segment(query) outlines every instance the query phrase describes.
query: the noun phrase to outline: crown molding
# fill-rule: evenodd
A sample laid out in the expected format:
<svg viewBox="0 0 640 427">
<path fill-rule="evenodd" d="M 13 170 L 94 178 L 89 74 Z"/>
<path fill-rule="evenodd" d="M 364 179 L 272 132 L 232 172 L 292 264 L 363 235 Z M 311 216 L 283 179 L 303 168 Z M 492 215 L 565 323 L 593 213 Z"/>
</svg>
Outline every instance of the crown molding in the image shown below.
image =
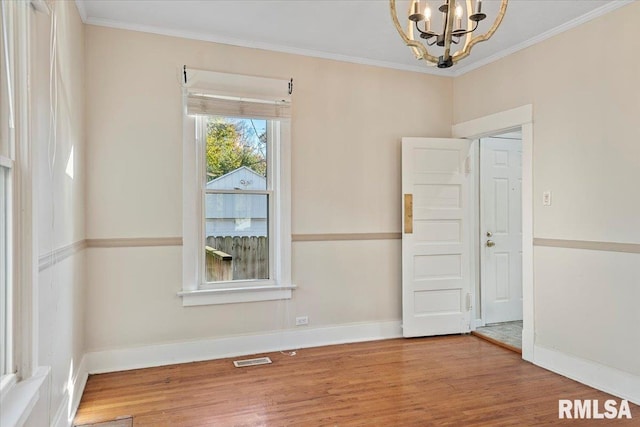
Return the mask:
<svg viewBox="0 0 640 427">
<path fill-rule="evenodd" d="M 260 42 L 202 33 L 167 29 L 153 26 L 125 23 L 118 21 L 89 17 L 82 21 L 86 24 L 112 28 L 167 36 L 202 41 L 277 52 L 357 64 L 434 75 L 442 77 L 452 77 L 454 72 L 441 70 L 434 67 L 429 67 L 421 64 L 415 65 L 409 65 L 386 61 L 382 61 L 314 50 Z"/>
<path fill-rule="evenodd" d="M 609 3 L 593 10 L 561 25 L 538 35 L 532 38 L 488 57 L 468 64 L 469 65 L 458 68 L 453 74 L 454 78 L 465 74 L 471 71 L 491 63 L 557 35 L 604 15 L 628 4 L 633 3 L 634 0 L 614 0 Z"/>
<path fill-rule="evenodd" d="M 88 16 L 87 13 L 85 5 L 83 0 L 75 0 L 76 7 L 83 23 L 87 23 Z"/>
<path fill-rule="evenodd" d="M 416 65 L 410 65 L 387 61 L 384 61 L 308 49 L 297 48 L 284 45 L 274 44 L 196 32 L 166 29 L 155 26 L 126 23 L 119 21 L 88 17 L 83 0 L 75 0 L 76 5 L 83 22 L 85 24 L 188 39 L 277 52 L 337 61 L 426 74 L 444 77 L 457 77 L 484 66 L 585 23 L 634 2 L 634 0 L 615 0 L 561 25 L 486 58 L 480 59 L 457 68 L 445 70 L 427 66 L 416 60 Z"/>
</svg>

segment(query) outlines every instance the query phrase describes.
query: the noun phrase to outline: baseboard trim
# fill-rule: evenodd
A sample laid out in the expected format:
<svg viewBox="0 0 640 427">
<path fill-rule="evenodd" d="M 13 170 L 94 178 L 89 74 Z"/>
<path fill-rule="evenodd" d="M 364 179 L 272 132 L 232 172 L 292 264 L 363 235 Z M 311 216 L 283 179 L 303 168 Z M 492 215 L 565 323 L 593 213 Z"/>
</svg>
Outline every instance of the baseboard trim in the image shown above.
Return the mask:
<svg viewBox="0 0 640 427">
<path fill-rule="evenodd" d="M 72 424 L 68 418 L 69 404 L 69 394 L 65 393 L 64 397 L 58 408 L 51 424 L 51 427 L 68 427 Z"/>
<path fill-rule="evenodd" d="M 52 423 L 51 426 L 56 427 L 69 427 L 73 425 L 73 420 L 78 409 L 85 386 L 88 378 L 87 361 L 87 357 L 84 355 L 73 377 L 70 385 L 71 389 L 66 392 L 63 400 L 59 406 Z"/>
<path fill-rule="evenodd" d="M 638 376 L 587 360 L 554 350 L 536 345 L 534 349 L 534 364 L 576 381 L 634 403 L 640 406 L 640 376 Z M 585 395 L 584 399 L 592 398 Z"/>
<path fill-rule="evenodd" d="M 72 395 L 71 418 L 71 422 L 75 417 L 89 376 L 88 363 L 88 358 L 84 355 L 79 366 L 76 374 L 74 380 L 74 387 Z"/>
<path fill-rule="evenodd" d="M 88 372 L 94 374 L 208 360 L 257 354 L 278 351 L 330 345 L 398 338 L 402 336 L 400 320 L 383 322 L 349 324 L 320 328 L 303 328 L 261 334 L 236 336 L 204 340 L 161 344 L 132 348 L 92 352 L 86 354 Z"/>
</svg>

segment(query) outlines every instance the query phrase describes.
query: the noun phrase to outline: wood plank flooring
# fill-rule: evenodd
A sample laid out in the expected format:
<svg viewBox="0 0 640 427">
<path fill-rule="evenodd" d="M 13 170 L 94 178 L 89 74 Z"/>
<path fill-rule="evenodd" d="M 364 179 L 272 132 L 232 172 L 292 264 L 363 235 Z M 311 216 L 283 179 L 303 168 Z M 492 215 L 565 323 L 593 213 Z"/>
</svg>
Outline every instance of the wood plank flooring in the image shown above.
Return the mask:
<svg viewBox="0 0 640 427">
<path fill-rule="evenodd" d="M 399 339 L 304 349 L 291 356 L 279 353 L 268 353 L 274 364 L 235 369 L 230 359 L 185 364 L 90 376 L 74 424 L 89 424 L 131 415 L 135 426 L 433 426 L 437 426 L 640 425 L 640 408 L 631 404 L 632 420 L 558 420 L 558 399 L 597 399 L 602 402 L 611 396 L 522 361 L 519 355 L 472 336 L 449 336 L 417 339 Z"/>
</svg>

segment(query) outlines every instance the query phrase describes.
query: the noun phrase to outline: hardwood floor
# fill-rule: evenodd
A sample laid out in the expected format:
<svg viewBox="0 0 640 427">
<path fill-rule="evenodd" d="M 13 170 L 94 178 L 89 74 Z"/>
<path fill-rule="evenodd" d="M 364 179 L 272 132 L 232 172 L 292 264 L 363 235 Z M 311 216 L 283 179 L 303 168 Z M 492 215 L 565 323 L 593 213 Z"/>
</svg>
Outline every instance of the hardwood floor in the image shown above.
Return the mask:
<svg viewBox="0 0 640 427">
<path fill-rule="evenodd" d="M 522 361 L 519 355 L 472 336 L 449 336 L 429 338 L 391 340 L 303 349 L 293 356 L 276 353 L 268 353 L 274 364 L 235 369 L 230 359 L 185 364 L 90 376 L 74 424 L 89 424 L 131 415 L 135 426 L 349 426 L 364 425 L 389 426 L 454 426 L 561 425 L 563 420 L 558 421 L 558 399 L 597 399 L 602 402 L 611 396 Z M 640 425 L 640 407 L 630 404 L 633 420 L 564 420 L 567 425 Z"/>
</svg>

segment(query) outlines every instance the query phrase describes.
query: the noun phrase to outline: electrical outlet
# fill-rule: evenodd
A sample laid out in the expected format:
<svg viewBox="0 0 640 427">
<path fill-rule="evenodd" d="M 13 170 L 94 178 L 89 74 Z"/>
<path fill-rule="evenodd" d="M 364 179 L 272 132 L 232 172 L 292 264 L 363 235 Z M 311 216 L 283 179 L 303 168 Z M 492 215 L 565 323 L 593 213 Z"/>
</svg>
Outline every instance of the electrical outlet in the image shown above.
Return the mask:
<svg viewBox="0 0 640 427">
<path fill-rule="evenodd" d="M 299 326 L 308 325 L 309 321 L 308 316 L 299 316 L 301 317 L 296 317 L 295 322 L 296 326 Z"/>
<path fill-rule="evenodd" d="M 551 191 L 544 191 L 543 194 L 543 206 L 551 206 Z"/>
</svg>

